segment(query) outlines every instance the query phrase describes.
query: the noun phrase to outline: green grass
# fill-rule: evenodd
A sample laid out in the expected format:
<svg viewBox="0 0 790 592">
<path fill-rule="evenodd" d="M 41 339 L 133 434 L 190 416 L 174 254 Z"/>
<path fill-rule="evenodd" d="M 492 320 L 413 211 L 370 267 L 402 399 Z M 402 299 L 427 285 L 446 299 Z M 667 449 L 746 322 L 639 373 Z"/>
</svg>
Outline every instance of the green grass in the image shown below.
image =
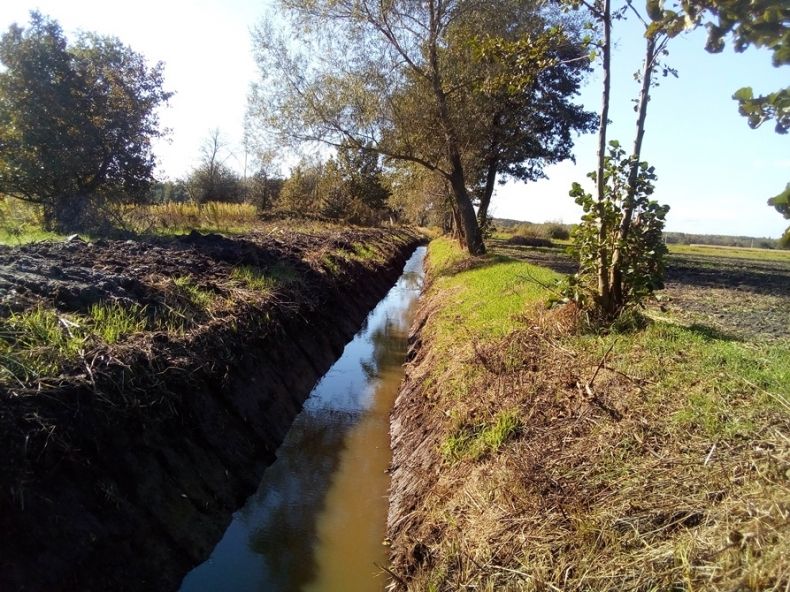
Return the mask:
<svg viewBox="0 0 790 592">
<path fill-rule="evenodd" d="M 117 302 L 101 302 L 93 305 L 90 309 L 89 314 L 91 321 L 91 331 L 108 344 L 112 344 L 129 335 L 147 330 L 148 320 L 146 309 L 135 303 L 126 306 Z"/>
<path fill-rule="evenodd" d="M 23 382 L 38 378 L 58 376 L 63 362 L 76 359 L 84 348 L 86 340 L 85 328 L 75 317 L 58 313 L 54 310 L 38 307 L 22 313 L 14 313 L 0 322 L 0 375 L 4 379 L 10 379 L 15 382 Z"/>
<path fill-rule="evenodd" d="M 208 310 L 214 302 L 216 298 L 215 294 L 207 290 L 200 288 L 194 281 L 192 277 L 188 276 L 180 276 L 173 279 L 173 283 L 179 296 L 187 300 L 190 305 L 196 309 L 204 311 Z"/>
<path fill-rule="evenodd" d="M 788 528 L 782 503 L 786 503 L 787 431 L 790 408 L 790 337 L 773 341 L 740 339 L 667 315 L 599 335 L 562 328 L 572 309 L 542 312 L 556 274 L 496 253 L 469 259 L 454 242 L 442 238 L 429 245 L 430 287 L 426 299 L 421 353 L 413 374 L 421 386 L 413 396 L 422 426 L 437 437 L 433 460 L 420 459 L 418 464 L 433 476 L 423 499 L 415 494 L 416 514 L 410 516 L 430 549 L 431 566 L 418 569 L 408 590 L 453 589 L 458 581 L 480 590 L 601 589 L 654 590 L 675 589 L 680 581 L 684 590 L 773 589 L 787 571 Z M 739 546 L 725 547 L 733 532 L 752 538 Z M 393 550 L 403 544 L 393 532 Z M 487 567 L 494 561 L 506 571 Z"/>
<path fill-rule="evenodd" d="M 463 426 L 446 437 L 440 446 L 441 453 L 447 461 L 454 462 L 464 459 L 477 460 L 488 454 L 496 453 L 504 443 L 516 434 L 521 427 L 521 420 L 516 410 L 505 409 L 499 412 L 489 422 L 470 426 Z"/>
<path fill-rule="evenodd" d="M 332 275 L 338 275 L 341 269 L 340 265 L 334 260 L 334 256 L 330 254 L 325 254 L 327 255 L 322 256 L 320 260 L 321 266 L 326 270 Z"/>
<path fill-rule="evenodd" d="M 503 336 L 513 328 L 513 316 L 524 311 L 527 304 L 545 300 L 550 293 L 545 286 L 551 286 L 560 276 L 553 271 L 511 258 L 493 254 L 471 260 L 467 260 L 456 244 L 447 239 L 440 239 L 431 243 L 429 257 L 437 291 L 446 295 L 448 301 L 439 314 L 435 329 L 442 344 L 457 340 L 459 329 L 478 339 L 490 339 Z M 458 266 L 462 262 L 467 262 L 469 266 Z"/>
<path fill-rule="evenodd" d="M 257 267 L 249 266 L 241 266 L 233 269 L 231 273 L 232 278 L 251 290 L 262 291 L 271 291 L 277 286 L 278 280 L 274 277 L 266 275 L 263 270 Z"/>
<path fill-rule="evenodd" d="M 355 258 L 362 261 L 380 261 L 382 258 L 381 254 L 368 246 L 361 243 L 354 243 L 352 246 Z"/>
<path fill-rule="evenodd" d="M 15 231 L 4 228 L 0 228 L 0 244 L 5 245 L 14 246 L 42 241 L 59 241 L 65 239 L 65 236 L 57 233 L 34 228 L 27 228 L 19 231 Z"/>
<path fill-rule="evenodd" d="M 790 250 L 779 250 L 752 248 L 730 247 L 722 247 L 710 245 L 691 245 L 669 244 L 668 247 L 670 255 L 691 255 L 715 258 L 726 258 L 783 262 L 790 263 Z"/>
</svg>

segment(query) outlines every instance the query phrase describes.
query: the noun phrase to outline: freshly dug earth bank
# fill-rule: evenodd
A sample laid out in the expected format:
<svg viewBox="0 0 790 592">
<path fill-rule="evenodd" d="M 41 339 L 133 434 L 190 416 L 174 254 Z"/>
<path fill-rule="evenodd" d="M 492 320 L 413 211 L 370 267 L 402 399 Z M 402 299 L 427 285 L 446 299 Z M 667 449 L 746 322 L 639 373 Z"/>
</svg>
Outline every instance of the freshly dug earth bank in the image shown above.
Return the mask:
<svg viewBox="0 0 790 592">
<path fill-rule="evenodd" d="M 314 383 L 326 372 L 378 300 L 386 294 L 421 237 L 408 230 L 354 230 L 280 223 L 237 237 L 198 234 L 145 241 L 78 241 L 0 249 L 0 315 L 5 333 L 0 381 L 0 590 L 175 590 L 187 570 L 206 558 L 228 524 L 231 515 L 253 491 Z M 96 306 L 111 303 L 143 318 L 144 329 L 118 338 L 83 337 L 84 348 L 64 359 L 49 377 L 24 369 L 34 353 L 13 363 L 13 334 L 25 319 L 50 310 L 68 335 L 90 324 L 100 328 Z"/>
</svg>

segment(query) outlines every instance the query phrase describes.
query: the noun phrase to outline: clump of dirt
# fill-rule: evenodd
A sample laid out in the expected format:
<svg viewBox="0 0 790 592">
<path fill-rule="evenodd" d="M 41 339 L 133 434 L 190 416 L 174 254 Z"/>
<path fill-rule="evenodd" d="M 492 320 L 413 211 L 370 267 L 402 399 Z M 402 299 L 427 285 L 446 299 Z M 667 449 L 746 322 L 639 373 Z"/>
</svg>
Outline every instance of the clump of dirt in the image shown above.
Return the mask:
<svg viewBox="0 0 790 592">
<path fill-rule="evenodd" d="M 262 473 L 316 380 L 329 368 L 372 307 L 388 290 L 421 237 L 408 230 L 350 229 L 278 221 L 241 236 L 192 235 L 145 240 L 48 243 L 0 249 L 0 314 L 3 370 L 0 380 L 0 444 L 5 452 L 0 466 L 0 588 L 33 590 L 109 590 L 175 589 L 186 570 L 206 558 L 236 509 L 255 488 Z M 19 343 L 20 325 L 28 316 L 54 335 L 78 341 L 34 372 L 18 368 L 41 357 L 43 345 Z M 110 335 L 109 329 L 131 317 L 133 329 Z M 122 308 L 121 322 L 110 316 Z"/>
</svg>

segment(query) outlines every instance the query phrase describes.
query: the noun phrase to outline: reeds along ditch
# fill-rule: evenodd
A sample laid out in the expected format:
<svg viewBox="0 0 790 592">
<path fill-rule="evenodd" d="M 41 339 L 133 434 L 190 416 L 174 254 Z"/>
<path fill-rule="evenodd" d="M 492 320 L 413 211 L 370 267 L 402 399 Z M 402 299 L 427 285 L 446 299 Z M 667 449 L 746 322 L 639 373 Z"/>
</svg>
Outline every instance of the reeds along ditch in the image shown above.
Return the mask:
<svg viewBox="0 0 790 592">
<path fill-rule="evenodd" d="M 429 252 L 430 285 L 419 318 L 412 363 L 393 415 L 394 468 L 389 524 L 396 587 L 412 590 L 455 590 L 464 586 L 487 590 L 782 590 L 790 583 L 787 465 L 790 460 L 788 405 L 790 340 L 747 341 L 664 318 L 603 334 L 587 333 L 573 307 L 546 309 L 550 272 L 493 252 L 484 260 L 467 261 L 448 241 L 433 243 Z"/>
</svg>

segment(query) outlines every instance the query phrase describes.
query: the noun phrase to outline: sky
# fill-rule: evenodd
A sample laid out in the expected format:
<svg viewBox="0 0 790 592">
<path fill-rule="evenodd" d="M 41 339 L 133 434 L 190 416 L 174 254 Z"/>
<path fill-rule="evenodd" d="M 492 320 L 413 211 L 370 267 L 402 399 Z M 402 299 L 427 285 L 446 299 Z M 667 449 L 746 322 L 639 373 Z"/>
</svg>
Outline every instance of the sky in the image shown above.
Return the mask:
<svg viewBox="0 0 790 592">
<path fill-rule="evenodd" d="M 654 198 L 671 206 L 666 230 L 682 232 L 779 237 L 788 224 L 765 200 L 783 190 L 790 177 L 790 135 L 777 135 L 770 123 L 752 131 L 730 97 L 740 86 L 753 86 L 756 93 L 775 90 L 788 84 L 790 67 L 773 68 L 768 51 L 751 49 L 739 55 L 729 50 L 715 56 L 704 51 L 705 33 L 701 30 L 670 42 L 667 63 L 678 70 L 679 78 L 660 79 L 660 86 L 651 92 L 642 157 L 656 167 L 658 178 Z M 138 0 L 134 3 L 91 0 L 6 0 L 0 4 L 0 32 L 13 23 L 26 24 L 29 11 L 35 9 L 58 20 L 69 37 L 81 30 L 116 36 L 151 61 L 165 63 L 165 88 L 176 93 L 160 114 L 162 125 L 170 130 L 168 138 L 155 143 L 159 177 L 177 178 L 186 174 L 199 162 L 201 145 L 213 129 L 219 129 L 234 153 L 227 163 L 241 170 L 243 157 L 240 148 L 248 90 L 256 75 L 249 32 L 270 7 L 270 0 Z M 509 183 L 496 189 L 491 211 L 495 216 L 538 222 L 548 221 L 577 222 L 581 213 L 568 194 L 572 181 L 586 182 L 586 174 L 595 168 L 596 136 L 588 135 L 576 139 L 576 163 L 566 162 L 546 168 L 548 179 L 531 183 Z M 636 119 L 632 102 L 639 90 L 632 74 L 639 69 L 644 46 L 637 21 L 615 22 L 610 139 L 618 139 L 626 147 L 632 146 Z M 591 75 L 579 99 L 589 110 L 600 109 L 600 76 Z"/>
</svg>

